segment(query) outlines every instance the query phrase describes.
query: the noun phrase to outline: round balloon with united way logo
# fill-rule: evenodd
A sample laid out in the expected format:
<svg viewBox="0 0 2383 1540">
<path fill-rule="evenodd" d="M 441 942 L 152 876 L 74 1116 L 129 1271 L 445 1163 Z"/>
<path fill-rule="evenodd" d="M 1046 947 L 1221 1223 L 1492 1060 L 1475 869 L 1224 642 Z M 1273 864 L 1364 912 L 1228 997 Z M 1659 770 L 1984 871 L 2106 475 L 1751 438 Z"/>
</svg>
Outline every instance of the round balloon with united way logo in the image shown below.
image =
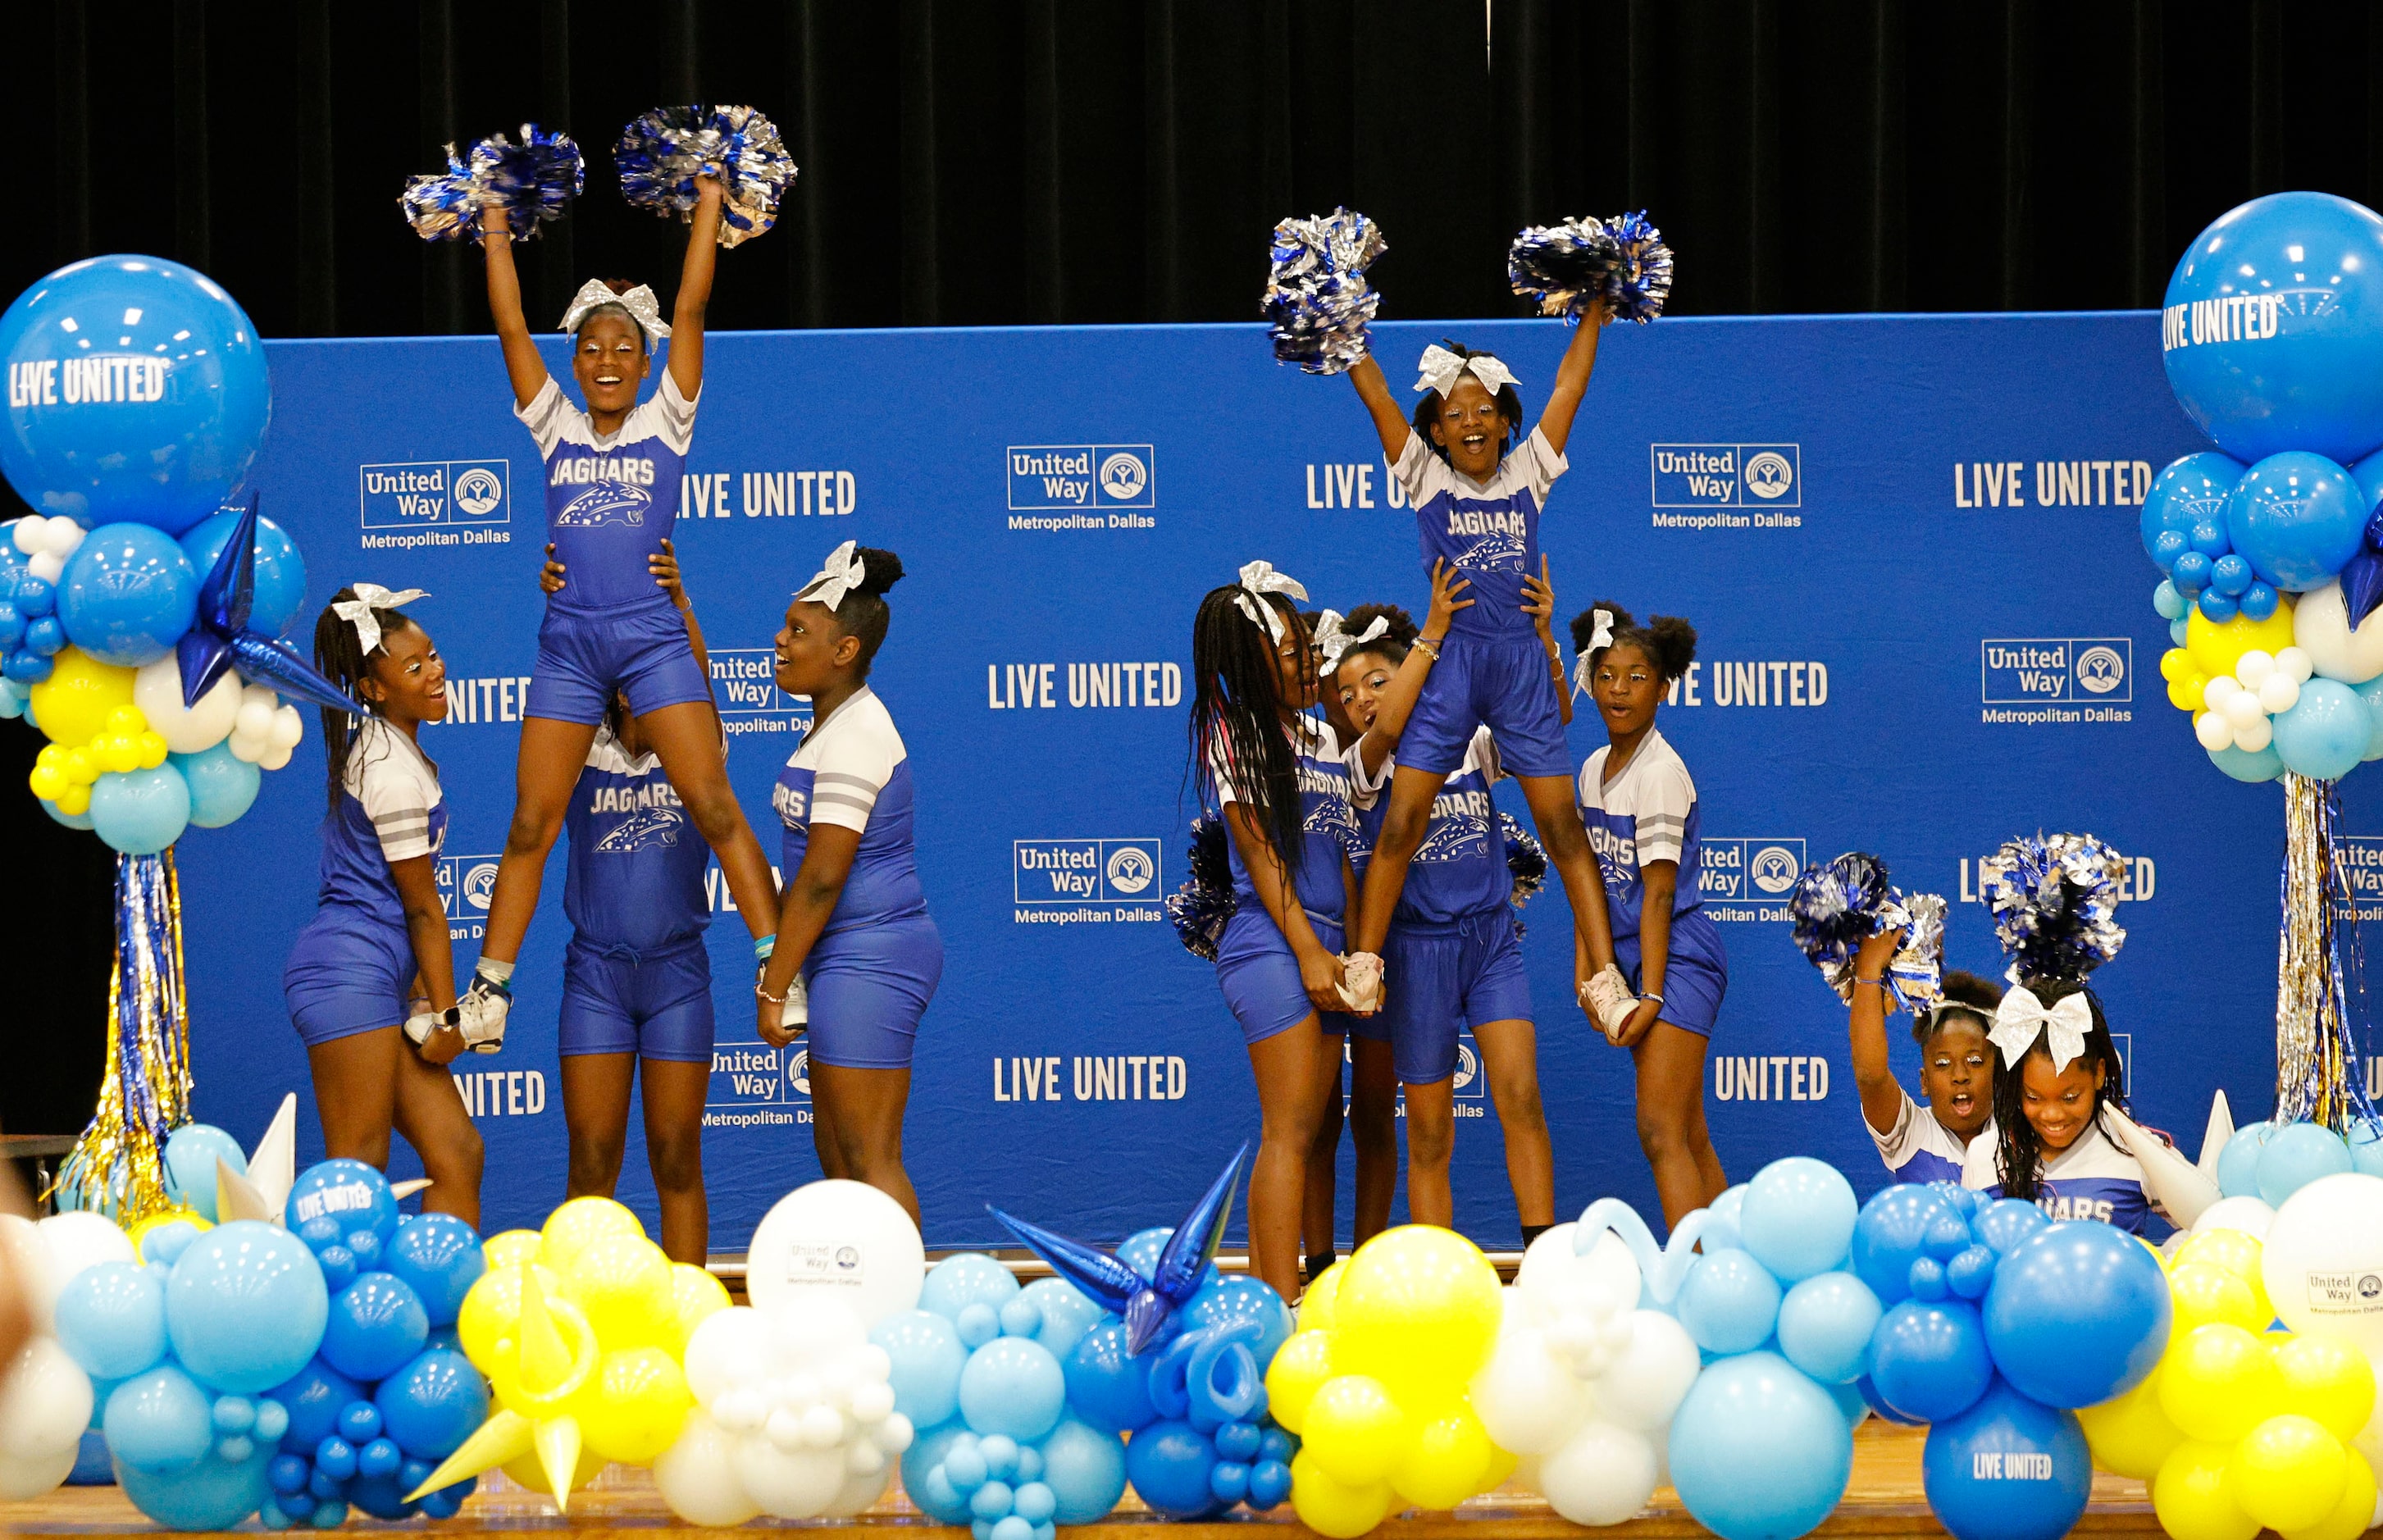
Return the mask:
<svg viewBox="0 0 2383 1540">
<path fill-rule="evenodd" d="M 177 536 L 213 513 L 247 481 L 271 414 L 268 370 L 253 324 L 232 298 L 211 279 L 182 264 L 141 255 L 111 255 L 78 262 L 51 274 L 18 298 L 0 317 L 0 351 L 8 379 L 6 431 L 0 434 L 0 470 L 25 502 L 47 515 L 70 515 L 87 526 L 117 522 L 145 523 Z"/>
<path fill-rule="evenodd" d="M 2228 454 L 2247 462 L 2298 449 L 2348 463 L 2383 445 L 2383 216 L 2350 200 L 2316 192 L 2285 192 L 2256 199 L 2228 212 L 2200 234 L 2176 267 L 2166 292 L 2162 343 L 2167 376 L 2180 405 Z"/>
</svg>

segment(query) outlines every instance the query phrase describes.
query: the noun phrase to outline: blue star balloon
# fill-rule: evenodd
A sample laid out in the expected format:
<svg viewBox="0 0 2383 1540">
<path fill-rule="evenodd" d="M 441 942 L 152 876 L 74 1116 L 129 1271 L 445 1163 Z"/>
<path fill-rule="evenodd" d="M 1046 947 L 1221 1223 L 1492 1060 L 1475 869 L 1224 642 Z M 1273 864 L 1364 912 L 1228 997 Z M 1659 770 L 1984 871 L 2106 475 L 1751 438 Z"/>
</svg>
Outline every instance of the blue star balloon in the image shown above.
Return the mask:
<svg viewBox="0 0 2383 1540">
<path fill-rule="evenodd" d="M 2383 509 L 2379 509 L 2369 517 L 2359 550 L 2340 573 L 2342 591 L 2351 626 L 2357 629 L 2383 601 Z"/>
<path fill-rule="evenodd" d="M 989 1205 L 989 1211 L 1025 1246 L 1095 1302 L 1125 1318 L 1128 1356 L 1137 1356 L 1154 1340 L 1177 1311 L 1196 1294 L 1223 1237 L 1248 1149 L 1246 1142 L 1208 1190 L 1173 1231 L 1148 1277 L 1113 1254 L 1039 1227 Z"/>
<path fill-rule="evenodd" d="M 268 684 L 285 695 L 361 717 L 366 710 L 287 645 L 249 626 L 254 585 L 254 546 L 259 499 L 252 491 L 237 524 L 201 586 L 196 622 L 178 642 L 178 662 L 189 708 L 232 668 L 248 680 Z"/>
</svg>

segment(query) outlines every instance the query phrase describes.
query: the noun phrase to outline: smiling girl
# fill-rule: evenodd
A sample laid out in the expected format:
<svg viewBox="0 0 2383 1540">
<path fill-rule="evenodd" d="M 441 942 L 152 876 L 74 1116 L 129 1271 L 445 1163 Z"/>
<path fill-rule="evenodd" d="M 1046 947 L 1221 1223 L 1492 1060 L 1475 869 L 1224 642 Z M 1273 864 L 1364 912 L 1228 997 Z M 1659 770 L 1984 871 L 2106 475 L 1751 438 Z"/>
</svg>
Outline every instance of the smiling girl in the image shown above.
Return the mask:
<svg viewBox="0 0 2383 1540">
<path fill-rule="evenodd" d="M 1580 674 L 1609 732 L 1609 745 L 1592 754 L 1578 774 L 1578 802 L 1602 869 L 1616 957 L 1636 1004 L 1608 1031 L 1611 1041 L 1631 1051 L 1636 1070 L 1637 1130 L 1669 1224 L 1716 1198 L 1727 1186 L 1703 1112 L 1703 1071 L 1710 1038 L 1727 984 L 1727 961 L 1718 925 L 1700 907 L 1700 818 L 1695 785 L 1685 764 L 1654 724 L 1666 692 L 1695 658 L 1696 632 L 1684 619 L 1658 616 L 1642 628 L 1618 605 L 1602 601 L 1574 618 L 1571 628 L 1581 657 Z"/>
<path fill-rule="evenodd" d="M 1911 1031 L 1921 1055 L 1920 1079 L 1925 1105 L 1915 1103 L 1891 1071 L 1888 1053 L 1886 970 L 1902 943 L 1903 930 L 1894 928 L 1869 938 L 1856 954 L 1849 1020 L 1852 1066 L 1865 1122 L 1888 1171 L 1900 1182 L 1960 1181 L 1966 1152 L 1977 1142 L 1994 1143 L 1993 1086 L 1997 1058 L 1987 1034 L 2004 991 L 1976 975 L 1957 970 L 1944 975 L 1939 1001 L 1917 1018 Z"/>
</svg>

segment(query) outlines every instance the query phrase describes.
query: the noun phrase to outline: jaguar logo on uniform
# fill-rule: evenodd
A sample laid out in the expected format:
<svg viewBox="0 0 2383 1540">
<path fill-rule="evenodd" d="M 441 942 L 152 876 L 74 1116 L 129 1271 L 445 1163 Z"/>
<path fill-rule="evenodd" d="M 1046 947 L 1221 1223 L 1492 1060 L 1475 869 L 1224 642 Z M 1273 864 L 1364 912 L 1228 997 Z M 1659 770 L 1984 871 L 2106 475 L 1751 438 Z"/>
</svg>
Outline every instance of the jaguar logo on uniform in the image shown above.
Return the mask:
<svg viewBox="0 0 2383 1540">
<path fill-rule="evenodd" d="M 1804 871 L 1807 860 L 1807 842 L 1801 837 L 1704 837 L 1700 843 L 1698 882 L 1704 911 L 1717 920 L 1746 922 L 1786 921 L 1786 898 Z"/>
<path fill-rule="evenodd" d="M 653 806 L 633 809 L 596 840 L 593 849 L 599 854 L 627 854 L 652 846 L 675 847 L 685 829 L 685 815 L 676 807 Z"/>
<path fill-rule="evenodd" d="M 1033 924 L 1111 923 L 1154 920 L 1164 914 L 1154 899 L 1161 880 L 1161 842 L 1154 837 L 1013 840 L 1013 922 Z"/>
<path fill-rule="evenodd" d="M 651 503 L 651 496 L 642 488 L 615 482 L 601 482 L 577 494 L 554 516 L 553 523 L 557 527 L 591 527 L 611 524 L 642 526 Z"/>
</svg>

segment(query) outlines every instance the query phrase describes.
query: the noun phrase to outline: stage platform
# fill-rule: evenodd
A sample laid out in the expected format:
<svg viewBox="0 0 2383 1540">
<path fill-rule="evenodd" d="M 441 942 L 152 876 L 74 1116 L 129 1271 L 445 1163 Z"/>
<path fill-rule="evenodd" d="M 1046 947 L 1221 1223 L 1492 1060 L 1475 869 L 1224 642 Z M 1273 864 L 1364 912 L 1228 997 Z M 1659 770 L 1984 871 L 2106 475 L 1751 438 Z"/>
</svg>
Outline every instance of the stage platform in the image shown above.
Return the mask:
<svg viewBox="0 0 2383 1540">
<path fill-rule="evenodd" d="M 647 1472 L 613 1468 L 574 1498 L 569 1516 L 557 1515 L 551 1503 L 495 1476 L 449 1522 L 389 1524 L 351 1519 L 348 1528 L 483 1537 L 613 1532 L 696 1535 L 716 1533 L 681 1522 L 665 1508 Z M 1945 1533 L 1929 1514 L 1920 1485 L 1921 1431 L 1888 1426 L 1872 1420 L 1857 1432 L 1854 1476 L 1846 1499 L 1817 1533 L 1821 1535 L 1937 1536 Z M 1377 1533 L 1386 1540 L 1552 1540 L 1588 1533 L 1559 1518 L 1536 1496 L 1502 1491 L 1473 1500 L 1453 1512 L 1413 1512 L 1391 1520 Z M 29 1535 L 158 1533 L 112 1487 L 63 1489 L 33 1503 L 0 1504 L 0 1528 Z M 1096 1540 L 1130 1534 L 1139 1540 L 1220 1540 L 1261 1531 L 1305 1536 L 1287 1503 L 1272 1514 L 1202 1523 L 1170 1523 L 1147 1513 L 1130 1495 L 1125 1507 L 1102 1523 L 1068 1529 L 1067 1535 Z M 2157 1526 L 2143 1483 L 2097 1473 L 2093 1504 L 2075 1534 L 2156 1534 Z M 896 1494 L 858 1520 L 829 1525 L 758 1521 L 751 1527 L 852 1528 L 963 1540 L 966 1530 L 934 1524 Z M 1705 1534 L 1666 1487 L 1641 1517 L 1599 1534 L 1647 1540 Z"/>
</svg>

